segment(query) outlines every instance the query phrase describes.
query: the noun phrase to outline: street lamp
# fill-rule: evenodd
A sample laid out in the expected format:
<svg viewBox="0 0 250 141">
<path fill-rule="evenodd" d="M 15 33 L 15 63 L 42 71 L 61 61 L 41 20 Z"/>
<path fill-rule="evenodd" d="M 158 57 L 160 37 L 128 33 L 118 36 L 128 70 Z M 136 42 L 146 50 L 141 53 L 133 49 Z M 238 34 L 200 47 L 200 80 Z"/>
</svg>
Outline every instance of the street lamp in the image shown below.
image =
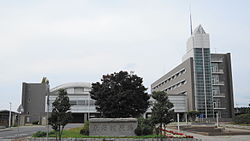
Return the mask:
<svg viewBox="0 0 250 141">
<path fill-rule="evenodd" d="M 9 113 L 9 129 L 11 126 L 11 104 L 13 103 L 9 102 L 10 106 Z"/>
<path fill-rule="evenodd" d="M 89 92 L 88 99 L 88 107 L 87 120 L 91 119 L 90 118 L 90 94 Z"/>
<path fill-rule="evenodd" d="M 47 100 L 46 98 L 47 103 L 45 104 L 47 104 L 47 108 L 46 119 L 46 125 L 47 129 L 46 136 L 46 141 L 48 141 L 49 131 L 49 109 L 50 103 L 48 102 L 50 102 L 49 98 L 50 94 L 49 85 L 48 83 L 47 87 L 48 85 L 47 90 L 48 90 L 47 93 Z"/>
<path fill-rule="evenodd" d="M 22 112 L 23 114 L 24 110 L 24 109 L 22 105 L 20 105 L 17 110 L 18 114 L 18 137 L 19 135 L 19 131 L 20 121 L 20 117 L 22 116 L 20 116 Z"/>
</svg>

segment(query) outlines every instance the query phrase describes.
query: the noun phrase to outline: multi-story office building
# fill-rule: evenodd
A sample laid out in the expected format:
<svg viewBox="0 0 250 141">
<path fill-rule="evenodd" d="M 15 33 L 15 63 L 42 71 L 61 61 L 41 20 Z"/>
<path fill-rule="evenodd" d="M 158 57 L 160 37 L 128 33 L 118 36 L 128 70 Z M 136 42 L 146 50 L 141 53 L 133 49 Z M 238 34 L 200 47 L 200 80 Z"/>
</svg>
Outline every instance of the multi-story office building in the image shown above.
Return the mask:
<svg viewBox="0 0 250 141">
<path fill-rule="evenodd" d="M 221 118 L 233 118 L 233 100 L 232 81 L 231 62 L 230 58 L 230 54 L 210 54 L 210 46 L 209 33 L 208 35 L 200 24 L 195 30 L 187 42 L 187 49 L 185 54 L 182 59 L 182 63 L 168 73 L 157 80 L 151 85 L 151 91 L 164 91 L 172 95 L 185 94 L 187 98 L 188 104 L 188 111 L 196 110 L 200 112 L 200 117 L 207 118 L 214 117 L 215 113 L 218 113 Z"/>
</svg>

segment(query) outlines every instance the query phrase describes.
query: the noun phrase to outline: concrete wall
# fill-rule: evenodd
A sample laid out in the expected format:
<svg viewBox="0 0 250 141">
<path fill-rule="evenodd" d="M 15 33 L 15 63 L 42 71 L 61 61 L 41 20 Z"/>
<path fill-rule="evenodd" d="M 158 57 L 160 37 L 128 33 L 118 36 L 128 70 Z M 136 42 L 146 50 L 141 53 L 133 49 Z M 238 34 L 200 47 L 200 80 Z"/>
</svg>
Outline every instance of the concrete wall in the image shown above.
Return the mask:
<svg viewBox="0 0 250 141">
<path fill-rule="evenodd" d="M 214 63 L 218 64 L 219 70 L 223 70 L 222 71 L 221 73 L 214 73 L 211 75 L 218 75 L 219 77 L 220 82 L 224 82 L 223 83 L 222 85 L 218 85 L 222 94 L 222 96 L 220 97 L 213 97 L 214 101 L 218 98 L 221 102 L 221 108 L 215 109 L 215 112 L 220 112 L 221 114 L 221 118 L 233 118 L 234 116 L 234 107 L 233 90 L 232 77 L 231 60 L 230 53 L 226 53 L 228 54 L 211 54 L 212 63 Z"/>
<path fill-rule="evenodd" d="M 194 90 L 193 67 L 193 62 L 192 58 L 190 58 L 188 59 L 176 67 L 168 73 L 157 80 L 151 85 L 151 91 L 164 91 L 168 94 L 174 95 L 175 94 L 182 94 L 187 95 L 188 111 L 194 110 L 195 109 L 194 96 Z M 185 81 L 184 84 L 178 85 L 178 83 L 184 81 Z M 184 70 L 184 73 L 177 74 L 179 73 L 177 72 L 182 72 L 180 71 Z M 168 88 L 172 87 L 175 86 L 174 88 L 168 89 Z M 176 85 L 177 83 L 177 87 Z"/>
<path fill-rule="evenodd" d="M 25 115 L 25 123 L 31 123 L 35 121 L 39 121 L 41 122 L 42 117 L 45 113 L 45 96 L 48 94 L 49 90 L 49 85 L 41 83 L 23 83 L 22 90 L 22 103 L 24 110 L 25 111 L 21 114 L 24 115 Z"/>
</svg>

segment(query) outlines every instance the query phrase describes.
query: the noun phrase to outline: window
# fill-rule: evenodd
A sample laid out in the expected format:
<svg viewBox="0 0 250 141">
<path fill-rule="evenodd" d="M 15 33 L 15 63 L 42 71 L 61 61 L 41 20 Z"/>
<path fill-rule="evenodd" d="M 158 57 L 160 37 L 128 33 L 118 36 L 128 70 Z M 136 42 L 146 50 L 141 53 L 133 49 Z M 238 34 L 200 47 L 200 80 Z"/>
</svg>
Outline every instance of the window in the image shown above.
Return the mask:
<svg viewBox="0 0 250 141">
<path fill-rule="evenodd" d="M 69 88 L 65 90 L 68 92 L 66 93 L 70 94 L 74 94 L 74 88 Z"/>
<path fill-rule="evenodd" d="M 213 95 L 219 95 L 220 93 L 220 87 L 218 86 L 214 86 L 213 85 L 212 90 Z"/>
<path fill-rule="evenodd" d="M 69 101 L 69 102 L 73 107 L 73 105 L 77 105 L 77 101 Z"/>
<path fill-rule="evenodd" d="M 83 93 L 84 92 L 84 88 L 74 88 L 74 93 L 79 94 L 79 93 Z"/>
<path fill-rule="evenodd" d="M 218 70 L 218 64 L 217 63 L 213 63 L 211 64 L 212 72 L 218 72 L 219 68 Z"/>
<path fill-rule="evenodd" d="M 78 100 L 77 103 L 79 105 L 85 105 L 85 100 Z"/>
<path fill-rule="evenodd" d="M 221 103 L 220 99 L 214 99 L 214 108 L 221 108 Z"/>
<path fill-rule="evenodd" d="M 212 84 L 218 84 L 219 82 L 219 75 L 212 75 Z"/>
</svg>

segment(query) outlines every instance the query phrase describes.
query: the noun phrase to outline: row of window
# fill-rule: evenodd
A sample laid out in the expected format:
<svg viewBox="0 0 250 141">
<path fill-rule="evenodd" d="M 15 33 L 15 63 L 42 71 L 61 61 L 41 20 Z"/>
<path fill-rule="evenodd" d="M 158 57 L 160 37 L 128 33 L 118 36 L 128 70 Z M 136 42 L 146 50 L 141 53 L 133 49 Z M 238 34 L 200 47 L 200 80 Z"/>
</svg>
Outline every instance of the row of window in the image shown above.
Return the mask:
<svg viewBox="0 0 250 141">
<path fill-rule="evenodd" d="M 72 106 L 77 105 L 84 105 L 86 106 L 91 105 L 89 106 L 95 105 L 95 101 L 90 99 L 91 100 L 70 100 L 69 102 Z M 51 106 L 52 104 L 54 101 L 55 100 L 50 100 L 49 103 Z"/>
<path fill-rule="evenodd" d="M 87 92 L 91 91 L 91 88 L 90 88 L 77 87 L 73 88 L 67 88 L 66 90 L 68 94 L 84 94 L 82 93 Z"/>
<path fill-rule="evenodd" d="M 180 76 L 186 72 L 186 69 L 184 68 L 182 69 L 176 73 L 169 77 L 164 81 L 159 84 L 152 89 L 155 89 L 166 83 L 167 83 L 176 78 Z"/>
<path fill-rule="evenodd" d="M 166 92 L 170 90 L 173 90 L 181 86 L 182 85 L 186 84 L 187 83 L 186 80 L 183 80 L 171 86 L 164 90 L 166 91 Z"/>
<path fill-rule="evenodd" d="M 95 105 L 95 101 L 93 100 L 70 100 L 69 102 L 72 106 L 75 105 Z"/>
</svg>

